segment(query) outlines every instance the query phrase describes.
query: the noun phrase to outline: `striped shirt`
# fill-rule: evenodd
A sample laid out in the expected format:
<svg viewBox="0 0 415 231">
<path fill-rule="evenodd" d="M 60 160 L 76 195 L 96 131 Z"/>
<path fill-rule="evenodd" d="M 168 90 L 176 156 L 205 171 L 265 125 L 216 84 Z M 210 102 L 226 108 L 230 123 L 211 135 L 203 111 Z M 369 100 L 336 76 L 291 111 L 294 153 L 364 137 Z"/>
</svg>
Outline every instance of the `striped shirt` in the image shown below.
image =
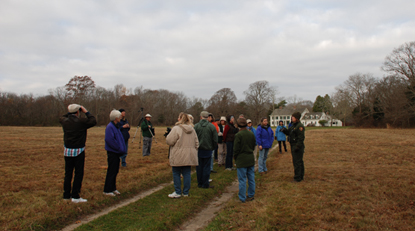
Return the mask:
<svg viewBox="0 0 415 231">
<path fill-rule="evenodd" d="M 64 147 L 64 156 L 67 157 L 75 157 L 82 153 L 83 151 L 84 153 L 85 147 L 81 148 L 74 148 L 76 149 L 68 148 Z"/>
</svg>

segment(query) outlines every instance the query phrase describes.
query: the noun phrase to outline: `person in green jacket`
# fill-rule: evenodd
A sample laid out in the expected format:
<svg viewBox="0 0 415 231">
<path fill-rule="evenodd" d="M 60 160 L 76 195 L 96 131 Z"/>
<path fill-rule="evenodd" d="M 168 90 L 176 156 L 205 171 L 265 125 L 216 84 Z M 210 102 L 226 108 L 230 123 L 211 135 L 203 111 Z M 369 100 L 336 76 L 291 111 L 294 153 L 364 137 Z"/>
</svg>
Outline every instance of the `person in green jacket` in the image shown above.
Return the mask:
<svg viewBox="0 0 415 231">
<path fill-rule="evenodd" d="M 255 189 L 255 172 L 254 174 L 255 166 L 255 160 L 253 152 L 256 145 L 256 141 L 255 136 L 252 131 L 247 130 L 247 123 L 246 119 L 242 117 L 237 120 L 237 123 L 240 130 L 235 136 L 234 145 L 234 157 L 237 169 L 237 173 L 239 185 L 239 194 L 238 194 L 240 201 L 244 203 L 246 200 L 251 201 L 254 199 Z M 246 198 L 246 182 L 248 178 L 248 198 Z"/>
<path fill-rule="evenodd" d="M 213 150 L 216 149 L 218 141 L 218 134 L 216 129 L 214 125 L 207 120 L 209 113 L 206 111 L 202 111 L 200 115 L 201 120 L 194 127 L 199 141 L 198 156 L 198 166 L 196 167 L 197 179 L 199 188 L 214 188 L 209 184 L 209 180 L 211 171 L 210 167 Z"/>
<path fill-rule="evenodd" d="M 150 114 L 146 114 L 144 119 L 141 125 L 141 129 L 143 137 L 143 150 L 142 155 L 145 156 L 149 156 L 150 154 L 152 142 L 152 138 L 154 137 L 154 129 L 152 126 L 151 121 L 150 121 L 152 116 Z"/>
<path fill-rule="evenodd" d="M 301 182 L 304 178 L 304 165 L 303 158 L 305 146 L 304 144 L 305 136 L 305 130 L 304 125 L 300 122 L 301 114 L 300 112 L 294 112 L 292 116 L 293 125 L 289 129 L 283 128 L 282 130 L 285 134 L 289 136 L 292 156 L 294 169 L 294 178 L 293 182 Z"/>
</svg>

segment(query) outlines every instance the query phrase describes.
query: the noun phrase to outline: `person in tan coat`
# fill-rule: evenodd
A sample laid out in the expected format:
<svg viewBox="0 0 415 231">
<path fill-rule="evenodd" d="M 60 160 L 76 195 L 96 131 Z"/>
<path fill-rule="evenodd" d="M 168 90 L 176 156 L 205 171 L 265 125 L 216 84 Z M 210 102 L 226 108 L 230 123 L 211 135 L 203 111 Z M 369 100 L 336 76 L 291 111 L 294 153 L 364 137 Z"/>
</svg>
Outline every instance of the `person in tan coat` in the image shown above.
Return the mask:
<svg viewBox="0 0 415 231">
<path fill-rule="evenodd" d="M 179 113 L 178 121 L 166 138 L 166 143 L 170 146 L 169 155 L 169 162 L 172 167 L 173 177 L 175 191 L 174 193 L 167 195 L 171 198 L 178 198 L 182 196 L 182 192 L 185 197 L 189 195 L 190 186 L 191 182 L 191 166 L 198 166 L 198 153 L 199 141 L 196 133 L 193 127 L 194 126 L 190 119 L 188 115 L 184 113 Z M 181 179 L 180 175 L 183 175 L 183 192 L 181 189 Z"/>
</svg>

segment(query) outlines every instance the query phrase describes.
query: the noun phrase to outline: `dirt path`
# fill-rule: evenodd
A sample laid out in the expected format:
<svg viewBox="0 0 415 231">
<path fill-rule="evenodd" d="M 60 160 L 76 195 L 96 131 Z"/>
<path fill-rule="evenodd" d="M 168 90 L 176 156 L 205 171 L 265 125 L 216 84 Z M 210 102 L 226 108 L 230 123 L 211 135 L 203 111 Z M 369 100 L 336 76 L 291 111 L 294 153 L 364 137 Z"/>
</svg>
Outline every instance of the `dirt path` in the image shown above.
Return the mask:
<svg viewBox="0 0 415 231">
<path fill-rule="evenodd" d="M 183 224 L 178 230 L 183 231 L 189 231 L 198 230 L 207 226 L 211 220 L 215 217 L 217 212 L 221 210 L 229 200 L 233 197 L 234 193 L 238 191 L 239 190 L 238 181 L 234 181 L 231 185 L 226 188 L 224 193 L 219 197 L 214 198 L 212 202 L 209 203 L 207 207 L 197 214 L 196 215 L 195 217 L 188 221 Z"/>
<path fill-rule="evenodd" d="M 160 190 L 169 185 L 173 184 L 173 182 L 169 182 L 171 183 L 165 183 L 161 184 L 156 187 L 141 193 L 132 198 L 126 200 L 116 205 L 109 207 L 98 213 L 91 215 L 88 216 L 79 221 L 68 226 L 61 230 L 64 231 L 71 231 L 82 225 L 87 223 L 99 217 L 107 214 L 117 209 L 139 200 L 147 196 L 151 195 L 151 194 Z"/>
</svg>

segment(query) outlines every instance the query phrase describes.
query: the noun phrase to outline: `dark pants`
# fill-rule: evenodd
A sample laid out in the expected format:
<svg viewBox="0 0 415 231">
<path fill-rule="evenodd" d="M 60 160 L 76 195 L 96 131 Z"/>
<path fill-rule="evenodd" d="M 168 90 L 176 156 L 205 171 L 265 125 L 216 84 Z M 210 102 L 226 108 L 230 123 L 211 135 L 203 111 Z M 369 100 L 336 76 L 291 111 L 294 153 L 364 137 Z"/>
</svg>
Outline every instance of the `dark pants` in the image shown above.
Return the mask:
<svg viewBox="0 0 415 231">
<path fill-rule="evenodd" d="M 292 157 L 293 161 L 294 171 L 294 180 L 300 182 L 298 181 L 302 181 L 304 178 L 304 164 L 303 160 L 304 148 L 301 148 L 297 151 L 293 150 L 293 148 L 291 148 Z"/>
<path fill-rule="evenodd" d="M 209 188 L 209 181 L 211 169 L 210 170 L 211 160 L 212 157 L 206 158 L 200 158 L 199 156 L 198 161 L 199 165 L 196 168 L 197 175 L 198 187 L 203 188 Z"/>
<path fill-rule="evenodd" d="M 278 141 L 279 151 L 279 152 L 283 152 L 280 150 L 282 149 L 281 142 L 283 144 L 285 152 L 287 152 L 286 143 L 285 141 Z"/>
<path fill-rule="evenodd" d="M 214 151 L 214 159 L 217 160 L 218 160 L 218 146 Z"/>
<path fill-rule="evenodd" d="M 116 190 L 116 178 L 119 171 L 120 159 L 120 155 L 116 154 L 117 153 L 107 151 L 107 155 L 108 167 L 105 181 L 104 192 L 108 193 Z"/>
<path fill-rule="evenodd" d="M 71 198 L 71 197 L 76 199 L 80 198 L 79 194 L 81 189 L 83 178 L 84 173 L 85 151 L 75 157 L 65 157 L 65 170 L 64 187 L 64 191 L 63 198 L 67 199 Z M 74 170 L 75 170 L 73 185 L 71 194 L 71 183 Z"/>
<path fill-rule="evenodd" d="M 233 148 L 234 142 L 226 142 L 227 152 L 226 157 L 225 168 L 232 168 L 233 166 Z"/>
</svg>

